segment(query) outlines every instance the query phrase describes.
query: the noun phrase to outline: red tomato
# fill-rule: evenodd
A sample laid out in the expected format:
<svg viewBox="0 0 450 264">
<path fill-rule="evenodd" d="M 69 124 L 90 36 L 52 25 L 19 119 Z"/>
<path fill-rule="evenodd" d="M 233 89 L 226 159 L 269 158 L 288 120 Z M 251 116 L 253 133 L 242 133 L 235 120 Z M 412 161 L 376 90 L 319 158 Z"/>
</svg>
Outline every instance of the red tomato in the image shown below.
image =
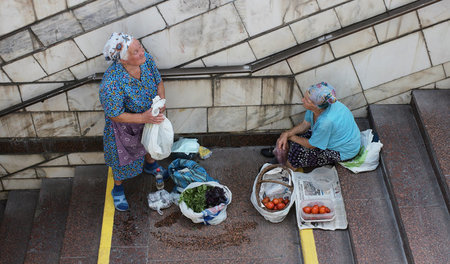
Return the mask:
<svg viewBox="0 0 450 264">
<path fill-rule="evenodd" d="M 326 213 L 330 213 L 331 211 L 327 206 L 326 209 Z"/>
<path fill-rule="evenodd" d="M 310 214 L 311 212 L 311 207 L 307 206 L 303 208 L 303 210 L 306 214 Z"/>
<path fill-rule="evenodd" d="M 281 201 L 277 198 L 273 199 L 272 202 L 276 205 Z"/>
<path fill-rule="evenodd" d="M 278 203 L 276 207 L 279 211 L 280 210 L 284 209 L 286 205 L 283 203 Z"/>
<path fill-rule="evenodd" d="M 270 202 L 265 203 L 265 207 L 271 210 L 273 209 L 275 205 L 273 204 L 275 203 L 268 201 Z"/>
<path fill-rule="evenodd" d="M 311 209 L 311 213 L 314 214 L 318 214 L 319 213 L 319 209 L 317 205 L 317 207 L 315 206 Z"/>
<path fill-rule="evenodd" d="M 263 205 L 264 204 L 270 201 L 270 198 L 269 197 L 265 197 L 262 201 Z"/>
<path fill-rule="evenodd" d="M 289 199 L 287 198 L 286 198 L 282 201 L 287 205 L 289 203 Z"/>
<path fill-rule="evenodd" d="M 319 209 L 319 213 L 321 214 L 325 214 L 326 212 L 326 207 L 325 206 L 321 206 Z"/>
</svg>

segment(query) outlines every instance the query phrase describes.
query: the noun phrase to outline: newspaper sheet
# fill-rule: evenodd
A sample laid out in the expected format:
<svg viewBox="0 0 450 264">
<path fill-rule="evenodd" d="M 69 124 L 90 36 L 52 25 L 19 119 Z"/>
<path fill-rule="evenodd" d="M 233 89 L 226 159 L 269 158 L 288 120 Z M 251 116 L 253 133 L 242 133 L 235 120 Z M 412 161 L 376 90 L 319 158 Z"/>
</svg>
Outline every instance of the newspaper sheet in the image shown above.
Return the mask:
<svg viewBox="0 0 450 264">
<path fill-rule="evenodd" d="M 331 167 L 321 167 L 316 169 L 309 173 L 295 172 L 293 174 L 296 197 L 295 205 L 298 227 L 301 229 L 307 229 L 314 228 L 327 230 L 346 229 L 348 224 L 339 180 L 335 166 Z M 302 220 L 301 215 L 302 208 L 300 204 L 304 200 L 313 200 L 316 199 L 330 199 L 335 208 L 335 217 L 333 220 L 326 222 L 307 222 Z M 334 179 L 328 184 L 328 188 L 324 190 L 317 188 L 318 184 L 316 180 L 319 174 L 324 177 L 323 173 Z"/>
</svg>

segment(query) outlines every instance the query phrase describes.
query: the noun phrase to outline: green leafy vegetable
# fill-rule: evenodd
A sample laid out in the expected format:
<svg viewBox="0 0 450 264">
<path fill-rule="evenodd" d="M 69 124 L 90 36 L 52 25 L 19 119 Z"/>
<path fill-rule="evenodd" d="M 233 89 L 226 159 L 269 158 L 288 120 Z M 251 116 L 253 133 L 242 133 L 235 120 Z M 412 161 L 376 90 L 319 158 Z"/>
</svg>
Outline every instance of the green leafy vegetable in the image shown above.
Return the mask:
<svg viewBox="0 0 450 264">
<path fill-rule="evenodd" d="M 212 188 L 212 187 L 205 185 L 201 185 L 194 188 L 188 189 L 187 189 L 181 193 L 180 197 L 179 202 L 184 201 L 188 207 L 192 209 L 194 212 L 199 213 L 206 209 L 206 201 L 205 194 L 208 189 Z"/>
</svg>

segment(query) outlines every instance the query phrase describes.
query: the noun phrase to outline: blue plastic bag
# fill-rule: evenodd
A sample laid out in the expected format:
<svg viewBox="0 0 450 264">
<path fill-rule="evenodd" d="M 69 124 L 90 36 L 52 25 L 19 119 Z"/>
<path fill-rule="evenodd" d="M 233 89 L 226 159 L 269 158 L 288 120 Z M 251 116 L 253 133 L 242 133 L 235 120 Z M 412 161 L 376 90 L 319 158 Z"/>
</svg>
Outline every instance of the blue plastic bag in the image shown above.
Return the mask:
<svg viewBox="0 0 450 264">
<path fill-rule="evenodd" d="M 212 181 L 219 182 L 208 175 L 205 169 L 198 164 L 194 161 L 186 159 L 176 159 L 170 164 L 168 168 L 169 174 L 173 181 L 176 185 L 178 191 L 181 192 L 192 182 L 207 182 Z"/>
</svg>

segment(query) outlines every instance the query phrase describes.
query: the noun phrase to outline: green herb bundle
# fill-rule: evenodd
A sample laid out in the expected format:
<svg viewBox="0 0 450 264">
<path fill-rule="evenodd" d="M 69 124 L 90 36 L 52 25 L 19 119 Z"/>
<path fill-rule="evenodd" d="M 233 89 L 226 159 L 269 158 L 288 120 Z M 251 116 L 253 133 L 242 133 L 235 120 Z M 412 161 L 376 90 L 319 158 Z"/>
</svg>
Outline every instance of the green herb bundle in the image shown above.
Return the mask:
<svg viewBox="0 0 450 264">
<path fill-rule="evenodd" d="M 211 188 L 211 186 L 203 185 L 201 185 L 194 188 L 188 189 L 187 189 L 181 193 L 180 197 L 179 202 L 183 201 L 186 203 L 187 207 L 191 208 L 194 212 L 199 213 L 206 209 L 206 200 L 205 195 L 207 190 Z"/>
</svg>

